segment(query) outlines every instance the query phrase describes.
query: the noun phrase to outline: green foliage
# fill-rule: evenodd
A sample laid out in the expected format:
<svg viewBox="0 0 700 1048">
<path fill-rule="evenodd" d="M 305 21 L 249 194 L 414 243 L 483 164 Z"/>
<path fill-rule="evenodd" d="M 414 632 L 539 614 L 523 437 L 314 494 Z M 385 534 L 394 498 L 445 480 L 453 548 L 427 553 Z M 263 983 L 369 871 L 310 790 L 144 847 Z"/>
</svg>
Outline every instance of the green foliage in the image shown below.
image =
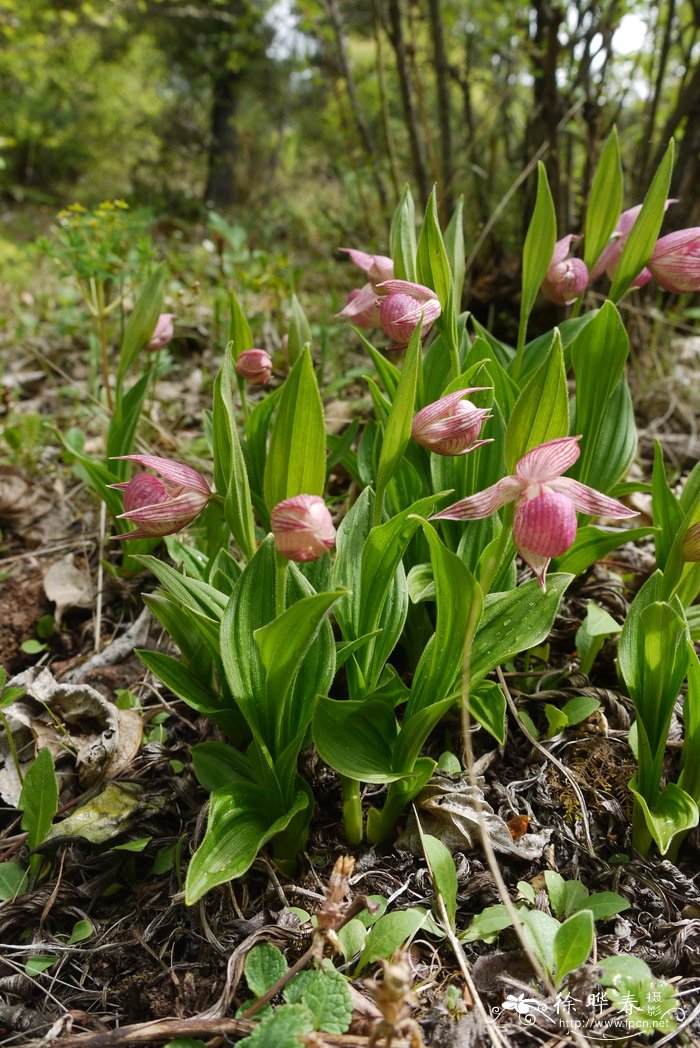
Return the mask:
<svg viewBox="0 0 700 1048">
<path fill-rule="evenodd" d="M 657 1031 L 670 1035 L 677 1027 L 676 1013 L 679 1003 L 672 983 L 654 978 L 647 964 L 639 958 L 627 955 L 616 955 L 600 959 L 597 964 L 602 970 L 600 981 L 611 1004 L 624 1014 L 626 1026 L 648 1035 Z"/>
</svg>

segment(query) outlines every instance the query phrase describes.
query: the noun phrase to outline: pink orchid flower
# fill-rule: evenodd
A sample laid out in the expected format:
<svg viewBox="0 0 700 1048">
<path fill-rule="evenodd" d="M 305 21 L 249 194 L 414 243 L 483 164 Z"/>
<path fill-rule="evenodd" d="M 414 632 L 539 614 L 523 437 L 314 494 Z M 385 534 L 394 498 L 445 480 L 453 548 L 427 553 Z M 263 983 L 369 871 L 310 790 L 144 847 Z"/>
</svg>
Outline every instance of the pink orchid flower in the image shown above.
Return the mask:
<svg viewBox="0 0 700 1048">
<path fill-rule="evenodd" d="M 555 244 L 553 257 L 542 285 L 542 292 L 552 301 L 563 306 L 573 303 L 587 288 L 589 281 L 589 275 L 587 267 L 581 259 L 568 257 L 572 241 L 581 240 L 579 236 L 569 234 Z"/>
<path fill-rule="evenodd" d="M 490 441 L 478 439 L 484 421 L 490 417 L 489 409 L 479 409 L 471 401 L 463 399 L 469 394 L 483 390 L 490 387 L 473 387 L 448 394 L 420 410 L 415 416 L 412 423 L 411 436 L 414 441 L 428 450 L 444 456 L 456 456 L 463 455 Z"/>
<path fill-rule="evenodd" d="M 126 519 L 137 525 L 137 530 L 117 535 L 115 539 L 132 539 L 164 536 L 178 532 L 192 522 L 207 505 L 212 496 L 212 491 L 202 475 L 187 465 L 164 458 L 150 455 L 128 455 L 115 458 L 133 461 L 160 474 L 156 476 L 152 473 L 138 473 L 130 480 L 109 486 L 122 491 L 125 510 L 117 519 Z"/>
<path fill-rule="evenodd" d="M 700 226 L 677 231 L 660 238 L 656 243 L 648 268 L 656 281 L 664 290 L 678 294 L 698 292 L 700 288 Z"/>
<path fill-rule="evenodd" d="M 301 494 L 277 503 L 271 514 L 271 527 L 277 552 L 291 561 L 306 562 L 318 559 L 333 547 L 335 540 L 335 530 L 330 513 L 322 498 L 306 494 Z"/>
<path fill-rule="evenodd" d="M 380 299 L 379 304 L 381 323 L 385 332 L 392 340 L 394 350 L 405 348 L 421 318 L 421 313 L 423 317 L 421 337 L 425 337 L 435 321 L 441 314 L 441 308 L 437 295 L 431 289 L 419 284 L 402 280 L 389 280 L 378 286 L 387 296 Z"/>
<path fill-rule="evenodd" d="M 614 279 L 625 244 L 642 208 L 640 204 L 623 212 L 620 216 L 615 230 L 612 235 L 611 239 L 591 269 L 590 281 L 593 282 L 605 273 L 611 281 Z M 644 267 L 632 283 L 631 287 L 639 288 L 648 283 L 652 276 L 649 267 Z M 665 203 L 664 210 L 676 202 L 677 198 L 668 198 Z"/>
<path fill-rule="evenodd" d="M 546 589 L 545 576 L 551 558 L 563 554 L 573 544 L 577 529 L 576 511 L 592 515 L 603 515 L 618 519 L 628 519 L 638 515 L 619 502 L 573 479 L 561 476 L 578 460 L 580 435 L 551 440 L 534 448 L 519 460 L 512 475 L 506 477 L 483 491 L 462 500 L 435 515 L 431 519 L 472 520 L 486 518 L 508 503 L 515 502 L 513 537 L 517 552 L 532 569 L 542 589 Z"/>
<path fill-rule="evenodd" d="M 387 256 L 372 255 L 356 249 L 341 248 L 360 269 L 366 273 L 368 281 L 363 287 L 350 292 L 345 306 L 338 315 L 347 319 L 362 328 L 375 328 L 380 326 L 379 300 L 385 292 L 380 291 L 378 286 L 384 281 L 393 279 L 394 273 L 393 260 Z"/>
<path fill-rule="evenodd" d="M 254 348 L 242 352 L 237 359 L 235 366 L 238 375 L 253 385 L 264 385 L 269 382 L 273 368 L 272 360 L 268 353 L 261 349 Z"/>
<path fill-rule="evenodd" d="M 148 350 L 155 351 L 162 349 L 171 341 L 174 336 L 174 330 L 173 321 L 176 315 L 169 313 L 160 314 L 153 333 L 146 347 Z"/>
</svg>

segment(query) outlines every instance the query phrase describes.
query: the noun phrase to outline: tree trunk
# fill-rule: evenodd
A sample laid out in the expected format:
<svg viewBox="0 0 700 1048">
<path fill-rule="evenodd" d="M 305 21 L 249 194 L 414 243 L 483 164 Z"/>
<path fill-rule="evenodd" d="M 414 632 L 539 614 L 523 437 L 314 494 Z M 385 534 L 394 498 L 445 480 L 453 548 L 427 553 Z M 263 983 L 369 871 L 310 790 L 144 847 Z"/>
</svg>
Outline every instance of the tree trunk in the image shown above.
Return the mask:
<svg viewBox="0 0 700 1048">
<path fill-rule="evenodd" d="M 413 84 L 411 79 L 407 52 L 403 29 L 400 0 L 389 0 L 390 38 L 395 55 L 405 120 L 409 137 L 414 171 L 422 201 L 426 202 L 430 191 L 428 170 L 425 157 L 424 144 L 421 139 L 418 114 L 415 101 Z"/>
<path fill-rule="evenodd" d="M 433 47 L 438 113 L 441 140 L 442 196 L 445 212 L 450 216 L 454 205 L 454 178 L 449 85 L 449 71 L 440 0 L 428 0 L 428 4 Z"/>
<path fill-rule="evenodd" d="M 534 111 L 526 139 L 528 155 L 532 155 L 545 143 L 549 146 L 545 162 L 559 230 L 563 227 L 561 173 L 558 137 L 558 127 L 561 117 L 560 95 L 556 77 L 559 51 L 558 29 L 563 17 L 563 9 L 552 4 L 551 0 L 535 0 L 536 24 L 533 53 L 534 99 Z"/>
<path fill-rule="evenodd" d="M 206 202 L 217 208 L 231 207 L 236 201 L 235 175 L 238 141 L 235 120 L 238 98 L 239 73 L 225 68 L 214 78 L 212 88 L 211 130 L 208 157 L 208 171 L 204 197 Z"/>
</svg>

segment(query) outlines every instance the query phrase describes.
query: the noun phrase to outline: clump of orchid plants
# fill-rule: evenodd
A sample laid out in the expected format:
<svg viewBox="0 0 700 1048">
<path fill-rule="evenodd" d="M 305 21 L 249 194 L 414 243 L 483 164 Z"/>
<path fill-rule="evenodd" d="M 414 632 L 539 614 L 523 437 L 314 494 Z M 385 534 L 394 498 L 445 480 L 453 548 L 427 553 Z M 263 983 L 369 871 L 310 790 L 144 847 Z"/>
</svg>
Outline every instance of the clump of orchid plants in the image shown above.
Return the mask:
<svg viewBox="0 0 700 1048">
<path fill-rule="evenodd" d="M 539 167 L 536 204 L 525 243 L 518 341 L 511 348 L 459 313 L 465 256 L 460 210 L 443 233 L 433 192 L 417 237 L 413 201 L 406 191 L 393 218 L 388 255 L 343 248 L 365 276 L 364 286 L 351 290 L 340 317 L 375 333 L 383 352 L 364 338 L 373 417 L 339 435 L 327 435 L 312 332 L 296 298 L 285 344 L 289 370 L 279 384 L 267 352 L 258 348 L 237 297 L 232 296 L 231 335 L 215 385 L 208 435 L 212 483 L 185 464 L 118 448 L 118 469 L 132 460 L 148 472 L 116 477 L 107 491 L 112 512 L 137 526 L 121 539 L 166 541 L 179 569 L 154 556 L 137 556 L 161 585 L 147 602 L 180 651 L 178 656 L 141 651 L 143 662 L 174 694 L 216 723 L 228 739 L 194 746 L 194 771 L 211 795 L 206 833 L 191 858 L 186 887 L 187 902 L 247 870 L 263 846 L 287 869 L 303 848 L 314 807 L 313 788 L 300 771 L 299 755 L 310 744 L 341 779 L 346 837 L 378 843 L 390 837 L 401 814 L 426 785 L 437 766 L 428 740 L 442 720 L 457 710 L 504 746 L 506 698 L 493 674 L 502 663 L 515 663 L 547 639 L 568 585 L 606 554 L 654 529 L 626 526 L 636 513 L 623 502 L 625 478 L 636 451 L 636 429 L 625 369 L 630 344 L 615 303 L 649 273 L 667 290 L 697 288 L 697 229 L 658 238 L 668 200 L 673 150 L 665 157 L 643 205 L 618 217 L 622 190 L 617 138 L 610 138 L 594 180 L 591 200 L 612 200 L 614 207 L 589 207 L 583 240 L 571 233 L 559 238 L 544 167 Z M 700 518 L 700 478 L 694 474 L 677 500 L 659 471 L 654 482 L 658 572 L 622 633 L 620 668 L 636 709 L 635 841 L 668 850 L 698 819 L 700 740 L 690 732 L 680 782 L 659 789 L 668 722 L 655 717 L 654 697 L 663 693 L 666 711 L 688 675 L 688 724 L 700 724 L 700 672 L 689 653 L 686 611 L 700 592 L 697 531 Z M 579 312 L 587 284 L 606 270 L 613 278 L 608 301 L 544 336 L 527 341 L 528 320 L 540 291 Z M 127 354 L 128 361 L 169 330 L 156 297 Z M 354 480 L 358 496 L 348 501 L 328 481 L 337 467 Z M 386 787 L 379 806 L 363 809 L 362 784 Z M 671 660 L 648 669 L 660 644 Z M 410 648 L 414 636 L 427 637 L 420 651 Z M 260 387 L 247 402 L 245 385 Z"/>
</svg>

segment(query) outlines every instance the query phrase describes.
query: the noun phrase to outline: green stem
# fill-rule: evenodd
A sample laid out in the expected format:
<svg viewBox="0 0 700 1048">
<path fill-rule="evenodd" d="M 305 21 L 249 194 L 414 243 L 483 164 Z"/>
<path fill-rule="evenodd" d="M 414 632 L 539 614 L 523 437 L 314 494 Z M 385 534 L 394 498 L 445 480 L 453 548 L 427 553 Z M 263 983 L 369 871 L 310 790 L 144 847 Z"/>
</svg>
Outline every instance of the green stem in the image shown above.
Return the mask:
<svg viewBox="0 0 700 1048">
<path fill-rule="evenodd" d="M 514 381 L 518 382 L 522 368 L 525 342 L 527 329 L 527 315 L 521 313 L 519 324 L 518 334 L 515 357 L 514 358 L 511 371 L 511 376 Z"/>
<path fill-rule="evenodd" d="M 275 616 L 278 617 L 283 614 L 286 609 L 286 574 L 289 561 L 278 553 L 275 554 L 276 572 L 275 597 Z"/>
<path fill-rule="evenodd" d="M 244 380 L 239 377 L 238 380 L 238 384 L 244 426 L 246 425 L 249 417 L 249 412 Z"/>
<path fill-rule="evenodd" d="M 578 317 L 581 311 L 583 304 L 585 296 L 585 291 L 584 294 L 580 295 L 578 299 L 574 302 L 569 319 L 573 319 Z"/>
<path fill-rule="evenodd" d="M 352 845 L 357 845 L 361 843 L 363 836 L 363 817 L 361 801 L 360 784 L 357 780 L 342 776 L 341 780 L 343 795 L 343 818 L 344 832 L 347 842 Z"/>
<path fill-rule="evenodd" d="M 375 845 L 383 843 L 394 831 L 400 816 L 412 798 L 410 792 L 405 789 L 400 781 L 389 784 L 386 798 L 381 810 L 374 808 L 369 808 L 367 820 L 367 839 L 370 844 Z"/>
<path fill-rule="evenodd" d="M 109 411 L 113 410 L 113 403 L 110 385 L 110 373 L 106 325 L 106 307 L 103 281 L 99 279 L 96 283 L 97 311 L 96 319 L 101 361 L 103 385 Z"/>
<path fill-rule="evenodd" d="M 652 838 L 647 826 L 643 811 L 638 801 L 634 798 L 633 803 L 632 838 L 633 847 L 637 850 L 642 857 L 647 857 L 652 843 Z"/>
</svg>

